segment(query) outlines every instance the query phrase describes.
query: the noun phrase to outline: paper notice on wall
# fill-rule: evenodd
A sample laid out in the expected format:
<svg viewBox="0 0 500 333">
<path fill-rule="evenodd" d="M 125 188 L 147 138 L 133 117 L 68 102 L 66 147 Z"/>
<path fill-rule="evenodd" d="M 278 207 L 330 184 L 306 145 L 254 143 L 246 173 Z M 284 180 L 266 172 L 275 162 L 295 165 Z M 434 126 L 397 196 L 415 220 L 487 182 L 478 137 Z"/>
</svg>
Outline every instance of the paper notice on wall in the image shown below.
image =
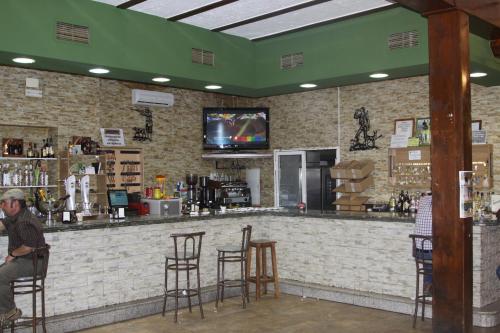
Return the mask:
<svg viewBox="0 0 500 333">
<path fill-rule="evenodd" d="M 473 195 L 474 195 L 472 183 L 473 171 L 459 171 L 459 177 L 460 195 L 459 204 L 460 218 L 467 218 L 473 216 Z"/>
<path fill-rule="evenodd" d="M 408 160 L 412 161 L 421 160 L 421 150 L 412 150 L 408 152 Z"/>
<path fill-rule="evenodd" d="M 392 135 L 391 138 L 390 148 L 403 148 L 407 147 L 408 143 L 408 136 L 404 135 Z"/>
<path fill-rule="evenodd" d="M 42 95 L 42 90 L 38 89 L 29 88 L 25 88 L 25 96 L 30 97 L 32 97 L 41 98 L 43 94 Z"/>
<path fill-rule="evenodd" d="M 125 146 L 123 131 L 122 129 L 114 128 L 101 128 L 100 130 L 102 138 L 102 142 L 104 146 Z"/>
</svg>

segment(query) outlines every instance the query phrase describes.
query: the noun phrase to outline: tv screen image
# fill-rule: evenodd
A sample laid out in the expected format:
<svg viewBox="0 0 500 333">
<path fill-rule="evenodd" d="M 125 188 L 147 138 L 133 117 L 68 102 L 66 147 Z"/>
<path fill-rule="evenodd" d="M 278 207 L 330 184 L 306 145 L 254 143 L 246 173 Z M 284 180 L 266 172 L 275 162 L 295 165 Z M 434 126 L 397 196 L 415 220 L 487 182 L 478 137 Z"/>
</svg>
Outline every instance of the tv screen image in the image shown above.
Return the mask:
<svg viewBox="0 0 500 333">
<path fill-rule="evenodd" d="M 267 108 L 204 108 L 204 149 L 256 149 L 269 147 L 269 112 Z"/>
</svg>

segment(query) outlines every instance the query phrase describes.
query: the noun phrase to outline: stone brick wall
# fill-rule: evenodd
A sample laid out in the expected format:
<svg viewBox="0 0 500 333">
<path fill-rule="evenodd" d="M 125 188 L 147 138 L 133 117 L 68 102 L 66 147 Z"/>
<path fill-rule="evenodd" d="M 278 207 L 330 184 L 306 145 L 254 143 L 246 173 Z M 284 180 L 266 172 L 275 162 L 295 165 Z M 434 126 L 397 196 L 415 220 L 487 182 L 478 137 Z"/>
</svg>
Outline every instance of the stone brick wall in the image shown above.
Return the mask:
<svg viewBox="0 0 500 333">
<path fill-rule="evenodd" d="M 409 298 L 414 294 L 415 272 L 408 235 L 413 229 L 412 224 L 393 222 L 312 218 L 256 215 L 247 217 L 229 216 L 219 219 L 145 225 L 78 231 L 70 231 L 46 234 L 46 240 L 52 247 L 47 284 L 47 316 L 84 310 L 162 295 L 164 274 L 164 255 L 172 246 L 171 233 L 180 232 L 207 231 L 203 240 L 201 266 L 201 286 L 214 286 L 216 279 L 216 247 L 227 244 L 237 244 L 241 238 L 241 228 L 248 223 L 253 226 L 252 238 L 269 238 L 277 241 L 278 266 L 280 277 L 306 283 Z M 476 308 L 500 300 L 500 292 L 494 269 L 500 262 L 498 254 L 498 227 L 474 227 L 473 292 L 473 303 Z M 27 311 L 30 305 L 30 297 L 18 297 L 18 306 Z M 227 265 L 226 277 L 237 276 L 238 265 Z M 0 241 L 0 252 L 5 253 L 7 246 L 7 237 L 1 236 Z M 173 275 L 169 275 L 169 283 L 173 283 Z"/>
<path fill-rule="evenodd" d="M 0 66 L 0 125 L 40 126 L 57 128 L 54 138 L 62 148 L 73 135 L 86 135 L 100 140 L 99 127 L 119 127 L 124 129 L 127 145 L 144 148 L 145 172 L 147 185 L 156 174 L 166 174 L 169 188 L 173 187 L 176 181 L 183 179 L 186 172 L 196 172 L 200 175 L 208 175 L 215 167 L 214 161 L 202 159 L 202 108 L 210 106 L 265 106 L 271 109 L 271 150 L 300 148 L 333 147 L 339 146 L 341 160 L 371 158 L 377 163 L 374 173 L 375 187 L 367 192 L 375 201 L 387 201 L 392 190 L 387 181 L 387 153 L 395 119 L 422 117 L 428 116 L 428 77 L 416 77 L 341 87 L 339 100 L 337 87 L 292 94 L 254 99 L 113 80 L 11 67 Z M 132 87 L 174 93 L 175 105 L 169 109 L 153 108 L 154 133 L 152 142 L 142 143 L 132 141 L 134 127 L 144 127 L 144 119 L 130 103 Z M 472 84 L 472 118 L 483 120 L 483 127 L 487 130 L 488 142 L 495 145 L 500 141 L 499 114 L 500 87 L 483 87 Z M 384 136 L 376 142 L 380 149 L 371 151 L 349 152 L 349 143 L 358 127 L 353 117 L 354 110 L 363 106 L 370 111 L 371 128 Z M 273 206 L 273 159 L 240 160 L 241 165 L 261 168 L 261 202 L 263 206 Z M 26 77 L 40 78 L 44 98 L 30 98 L 23 95 Z M 6 136 L 14 128 L 2 126 L 0 137 Z M 337 111 L 340 104 L 340 143 L 338 132 Z M 500 192 L 500 179 L 496 176 L 494 191 Z M 494 149 L 494 160 L 500 159 L 500 149 Z M 500 173 L 500 163 L 494 163 L 495 174 Z"/>
</svg>

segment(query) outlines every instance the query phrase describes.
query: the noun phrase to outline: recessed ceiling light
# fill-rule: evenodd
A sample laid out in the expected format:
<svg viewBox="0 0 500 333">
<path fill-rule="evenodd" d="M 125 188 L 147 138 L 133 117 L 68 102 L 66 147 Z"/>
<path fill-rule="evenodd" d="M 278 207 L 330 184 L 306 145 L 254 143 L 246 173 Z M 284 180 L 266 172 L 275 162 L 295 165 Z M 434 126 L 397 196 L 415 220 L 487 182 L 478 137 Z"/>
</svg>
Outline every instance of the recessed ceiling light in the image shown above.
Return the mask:
<svg viewBox="0 0 500 333">
<path fill-rule="evenodd" d="M 13 61 L 13 62 L 25 64 L 30 64 L 35 62 L 35 60 L 31 58 L 23 57 L 18 57 L 11 60 Z"/>
<path fill-rule="evenodd" d="M 157 82 L 163 83 L 165 82 L 169 82 L 170 80 L 169 78 L 163 77 L 156 77 L 152 79 L 152 81 Z"/>
<path fill-rule="evenodd" d="M 221 88 L 223 87 L 219 85 L 208 85 L 204 87 L 207 89 L 212 90 L 222 89 Z"/>
<path fill-rule="evenodd" d="M 88 71 L 95 74 L 106 74 L 110 72 L 108 69 L 102 68 L 93 68 Z"/>
<path fill-rule="evenodd" d="M 483 77 L 487 76 L 487 73 L 481 72 L 473 72 L 475 73 L 470 73 L 470 77 L 476 78 Z"/>
<path fill-rule="evenodd" d="M 303 83 L 305 84 L 301 84 L 300 87 L 303 88 L 314 88 L 318 86 L 316 84 L 308 83 Z"/>
<path fill-rule="evenodd" d="M 373 78 L 379 79 L 380 78 L 385 78 L 389 76 L 388 74 L 384 73 L 373 73 L 375 74 L 371 74 L 370 77 Z"/>
</svg>

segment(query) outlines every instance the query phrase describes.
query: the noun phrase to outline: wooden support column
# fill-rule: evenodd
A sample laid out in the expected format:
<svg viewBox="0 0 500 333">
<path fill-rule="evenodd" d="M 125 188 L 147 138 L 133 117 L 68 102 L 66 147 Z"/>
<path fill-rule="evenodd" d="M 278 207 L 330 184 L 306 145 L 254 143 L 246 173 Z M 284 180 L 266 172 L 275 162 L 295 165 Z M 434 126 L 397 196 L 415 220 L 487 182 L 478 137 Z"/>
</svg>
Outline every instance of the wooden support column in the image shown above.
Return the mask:
<svg viewBox="0 0 500 333">
<path fill-rule="evenodd" d="M 469 68 L 469 20 L 467 14 L 457 9 L 449 9 L 428 14 L 429 46 L 429 74 L 431 126 L 432 145 L 431 150 L 433 206 L 433 281 L 434 287 L 433 310 L 433 332 L 472 332 L 472 218 L 461 219 L 459 212 L 459 190 L 458 175 L 460 170 L 472 170 L 471 153 L 471 114 Z"/>
</svg>

